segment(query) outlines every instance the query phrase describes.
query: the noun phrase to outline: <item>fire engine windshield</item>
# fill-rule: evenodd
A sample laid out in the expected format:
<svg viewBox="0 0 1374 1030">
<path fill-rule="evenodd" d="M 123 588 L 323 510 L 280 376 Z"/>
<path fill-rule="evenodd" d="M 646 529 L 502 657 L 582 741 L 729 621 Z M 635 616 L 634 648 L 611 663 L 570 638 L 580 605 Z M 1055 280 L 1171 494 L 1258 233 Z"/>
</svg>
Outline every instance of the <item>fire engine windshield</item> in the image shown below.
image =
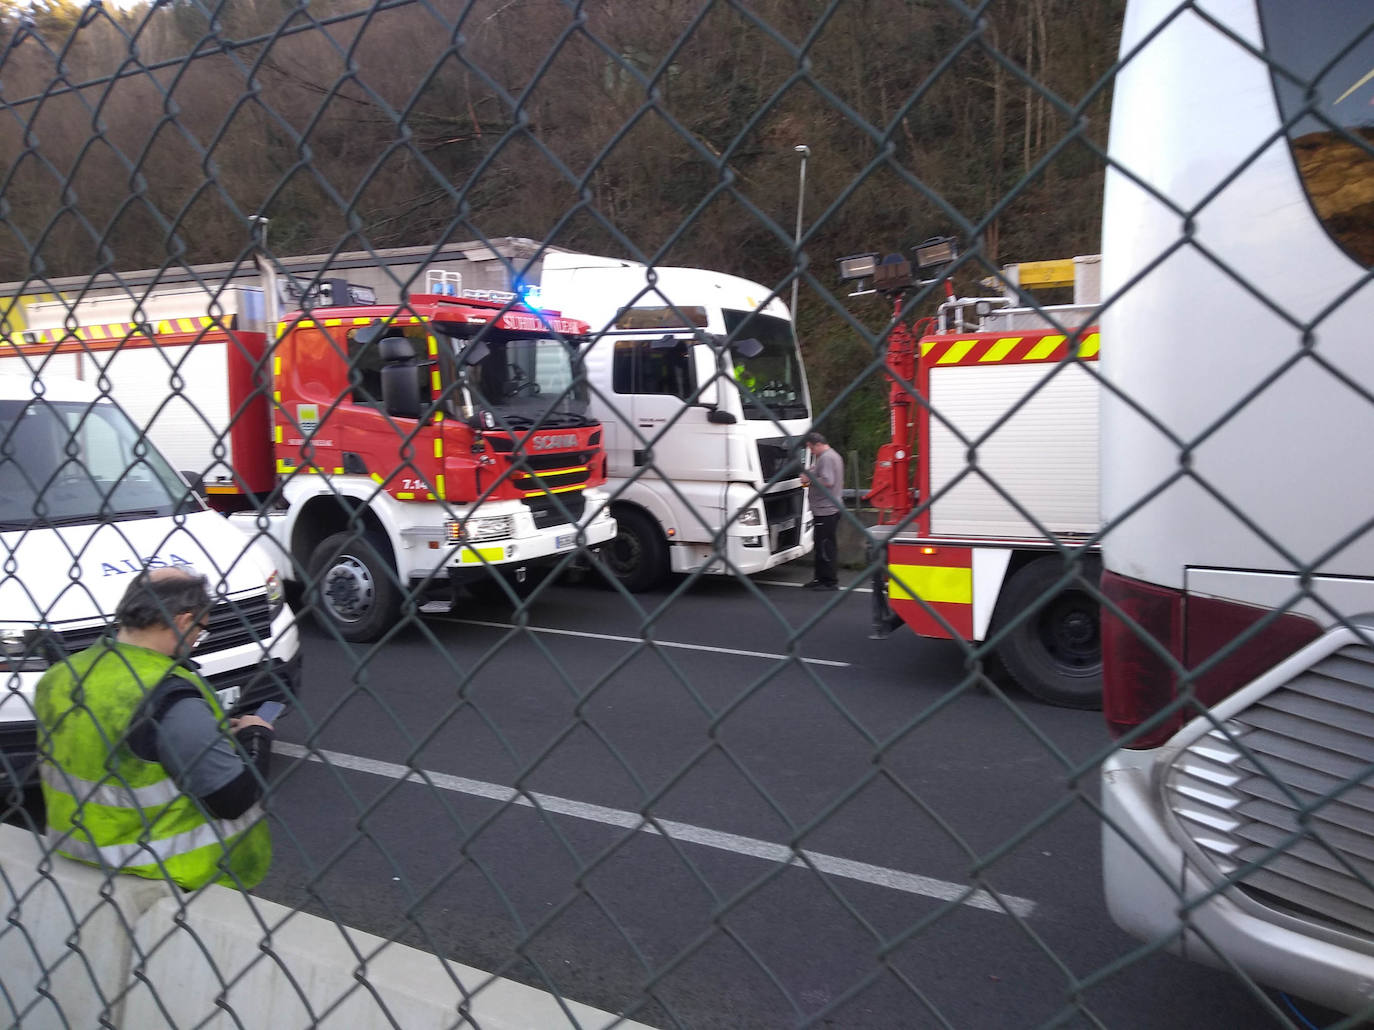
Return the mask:
<svg viewBox="0 0 1374 1030">
<path fill-rule="evenodd" d="M 470 341 L 456 341 L 463 387 L 463 417 L 481 419 L 488 424 L 482 413 L 490 413 L 497 425 L 504 423 L 516 429 L 538 426 L 578 426 L 592 424 L 588 413 L 589 399 L 584 375 L 578 373 L 572 344 L 558 338 L 508 337 L 491 333 Z"/>
<path fill-rule="evenodd" d="M 793 419 L 810 417 L 801 362 L 790 324 L 786 319 L 750 312 L 726 309 L 723 312 L 726 331 L 735 340 L 755 339 L 762 347 L 753 357 L 732 351 L 731 359 L 736 380 L 740 386 L 745 417 L 749 419 Z"/>
<path fill-rule="evenodd" d="M 127 417 L 112 404 L 9 400 L 0 402 L 0 530 L 81 524 L 170 515 L 194 507 L 193 496 L 159 453 L 150 447 Z"/>
</svg>

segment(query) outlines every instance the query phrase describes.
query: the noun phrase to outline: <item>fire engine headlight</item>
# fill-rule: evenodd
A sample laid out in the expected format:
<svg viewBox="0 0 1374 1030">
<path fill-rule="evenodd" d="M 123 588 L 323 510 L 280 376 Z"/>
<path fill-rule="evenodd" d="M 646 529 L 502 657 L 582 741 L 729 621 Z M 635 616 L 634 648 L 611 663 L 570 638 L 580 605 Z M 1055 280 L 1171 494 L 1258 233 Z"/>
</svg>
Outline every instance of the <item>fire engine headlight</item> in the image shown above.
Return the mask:
<svg viewBox="0 0 1374 1030">
<path fill-rule="evenodd" d="M 281 578 L 277 570 L 273 570 L 266 580 L 266 595 L 269 606 L 269 622 L 275 619 L 282 609 L 285 602 L 285 593 Z"/>
<path fill-rule="evenodd" d="M 742 512 L 738 521 L 741 526 L 761 526 L 763 523 L 762 514 L 757 507 L 750 507 Z"/>
<path fill-rule="evenodd" d="M 493 517 L 471 518 L 465 520 L 449 519 L 445 521 L 445 534 L 447 542 L 451 544 L 468 543 L 501 539 L 511 536 L 512 528 L 511 515 Z"/>
</svg>

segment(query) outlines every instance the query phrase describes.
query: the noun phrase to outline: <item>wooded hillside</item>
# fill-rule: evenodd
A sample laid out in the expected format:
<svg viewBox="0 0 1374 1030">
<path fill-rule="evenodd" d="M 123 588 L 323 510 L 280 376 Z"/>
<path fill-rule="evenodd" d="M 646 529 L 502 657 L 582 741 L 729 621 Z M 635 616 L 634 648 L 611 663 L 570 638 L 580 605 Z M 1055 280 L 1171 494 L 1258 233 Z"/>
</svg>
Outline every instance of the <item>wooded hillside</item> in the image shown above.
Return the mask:
<svg viewBox="0 0 1374 1030">
<path fill-rule="evenodd" d="M 799 165 L 795 145 L 809 145 L 799 322 L 818 412 L 838 446 L 870 452 L 886 425 L 874 346 L 843 312 L 879 331 L 887 314 L 878 300 L 846 301 L 833 264 L 843 254 L 900 249 L 932 235 L 958 235 L 979 260 L 959 274 L 967 283 L 1005 262 L 1097 251 L 1105 133 L 1122 0 L 990 0 L 976 18 L 958 0 L 318 0 L 173 0 L 123 9 L 65 2 L 31 5 L 0 1 L 0 279 L 18 280 L 237 259 L 251 248 L 253 214 L 271 218 L 270 246 L 283 255 L 423 244 L 496 236 L 526 236 L 581 250 L 717 268 L 761 281 L 790 298 Z"/>
</svg>

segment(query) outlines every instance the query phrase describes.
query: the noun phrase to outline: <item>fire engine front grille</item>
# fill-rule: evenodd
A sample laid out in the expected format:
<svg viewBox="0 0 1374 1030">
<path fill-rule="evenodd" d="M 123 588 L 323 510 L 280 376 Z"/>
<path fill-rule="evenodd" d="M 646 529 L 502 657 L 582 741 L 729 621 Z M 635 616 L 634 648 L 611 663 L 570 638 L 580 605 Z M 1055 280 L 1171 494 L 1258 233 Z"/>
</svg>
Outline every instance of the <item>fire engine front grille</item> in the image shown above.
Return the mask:
<svg viewBox="0 0 1374 1030">
<path fill-rule="evenodd" d="M 594 449 L 546 454 L 525 454 L 517 460 L 512 460 L 513 471 L 517 475 L 525 471 L 543 472 L 553 469 L 560 469 L 586 466 L 595 455 Z"/>
<path fill-rule="evenodd" d="M 543 473 L 537 477 L 516 474 L 512 481 L 516 488 L 524 491 L 553 490 L 586 483 L 591 476 L 587 469 L 563 472 Z"/>
<path fill-rule="evenodd" d="M 1215 869 L 1256 902 L 1288 914 L 1374 939 L 1374 786 L 1369 782 L 1374 764 L 1374 648 L 1353 645 L 1328 656 L 1226 722 L 1228 734 L 1216 729 L 1179 753 L 1165 779 L 1165 798 L 1188 837 Z"/>
<path fill-rule="evenodd" d="M 247 598 L 219 602 L 212 608 L 209 621 L 209 635 L 202 646 L 193 651 L 193 655 L 199 656 L 249 644 L 265 641 L 271 636 L 271 606 L 264 592 Z M 72 628 L 55 627 L 48 635 L 50 639 L 55 637 L 64 654 L 74 654 L 92 645 L 102 636 L 110 632 L 111 627 L 104 624 L 91 624 Z"/>
<path fill-rule="evenodd" d="M 525 499 L 524 502 L 532 514 L 536 528 L 545 529 L 580 521 L 585 508 L 585 497 L 581 491 Z"/>
<path fill-rule="evenodd" d="M 803 492 L 801 488 L 763 497 L 768 527 L 771 552 L 776 553 L 797 546 L 801 539 L 803 516 Z"/>
</svg>

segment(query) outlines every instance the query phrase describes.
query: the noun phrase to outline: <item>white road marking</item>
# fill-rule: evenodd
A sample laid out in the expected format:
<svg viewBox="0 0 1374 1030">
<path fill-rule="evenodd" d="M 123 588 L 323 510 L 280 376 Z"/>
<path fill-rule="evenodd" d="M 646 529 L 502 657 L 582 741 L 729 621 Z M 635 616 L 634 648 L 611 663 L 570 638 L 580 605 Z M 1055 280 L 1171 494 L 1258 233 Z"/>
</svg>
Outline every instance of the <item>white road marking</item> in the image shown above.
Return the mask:
<svg viewBox="0 0 1374 1030">
<path fill-rule="evenodd" d="M 957 901 L 976 909 L 1029 918 L 1037 906 L 1033 900 L 1006 894 L 993 895 L 984 889 L 970 891 L 965 885 L 805 850 L 805 861 L 786 845 L 667 820 L 651 823 L 638 813 L 532 792 L 524 794 L 503 785 L 429 771 L 419 771 L 406 766 L 327 750 L 310 751 L 299 745 L 276 741 L 272 749 L 279 754 L 397 780 L 409 780 L 464 794 L 527 807 L 538 807 L 545 811 L 632 830 L 756 858 L 798 866 L 808 863 L 828 874 L 943 901 Z"/>
<path fill-rule="evenodd" d="M 779 660 L 795 659 L 806 664 L 838 668 L 848 668 L 852 663 L 772 653 L 744 650 L 656 639 L 652 642 L 655 646 L 731 655 Z M 439 621 L 501 629 L 513 629 L 522 628 L 531 632 L 593 639 L 613 642 L 644 643 L 643 638 L 614 635 L 535 626 L 520 627 L 510 624 L 481 620 L 449 618 Z"/>
<path fill-rule="evenodd" d="M 805 584 L 788 581 L 778 581 L 762 579 L 754 579 L 753 582 L 759 585 L 777 586 L 786 587 L 802 588 Z M 851 593 L 873 593 L 872 587 L 855 587 L 848 591 Z"/>
</svg>

